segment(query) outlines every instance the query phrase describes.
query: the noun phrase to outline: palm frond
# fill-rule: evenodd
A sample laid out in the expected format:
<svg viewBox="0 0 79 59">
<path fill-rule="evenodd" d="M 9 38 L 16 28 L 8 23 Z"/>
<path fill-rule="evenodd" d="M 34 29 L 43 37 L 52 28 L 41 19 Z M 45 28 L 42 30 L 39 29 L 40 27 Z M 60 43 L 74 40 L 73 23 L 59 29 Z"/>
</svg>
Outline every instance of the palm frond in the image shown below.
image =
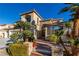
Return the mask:
<svg viewBox="0 0 79 59">
<path fill-rule="evenodd" d="M 69 21 L 73 21 L 74 19 L 75 18 L 70 18 Z"/>
<path fill-rule="evenodd" d="M 79 6 L 79 3 L 64 3 L 68 5 Z"/>
<path fill-rule="evenodd" d="M 61 9 L 59 13 L 57 14 L 60 14 L 66 12 L 70 10 L 70 7 L 66 7 L 62 9 Z"/>
<path fill-rule="evenodd" d="M 78 8 L 79 10 L 79 4 L 75 3 L 64 3 L 66 4 L 70 5 L 69 6 L 61 9 L 59 13 L 57 14 L 60 14 L 68 11 L 73 12 L 75 12 Z"/>
<path fill-rule="evenodd" d="M 69 16 L 75 17 L 73 16 L 77 16 L 77 14 L 75 13 L 74 13 Z"/>
</svg>

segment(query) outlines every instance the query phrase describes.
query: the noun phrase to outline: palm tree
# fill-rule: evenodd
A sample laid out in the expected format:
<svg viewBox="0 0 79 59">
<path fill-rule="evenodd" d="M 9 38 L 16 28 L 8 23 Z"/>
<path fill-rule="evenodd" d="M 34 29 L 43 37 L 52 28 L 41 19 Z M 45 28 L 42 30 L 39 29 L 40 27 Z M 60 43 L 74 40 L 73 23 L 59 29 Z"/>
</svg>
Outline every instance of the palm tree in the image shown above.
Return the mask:
<svg viewBox="0 0 79 59">
<path fill-rule="evenodd" d="M 79 26 L 79 4 L 77 3 L 66 3 L 68 6 L 60 10 L 59 14 L 65 12 L 70 11 L 71 13 L 71 15 L 69 15 L 73 18 L 69 20 L 72 20 L 73 22 L 73 35 L 74 39 L 77 35 L 78 36 L 79 32 L 78 34 L 79 27 L 78 24 Z"/>
<path fill-rule="evenodd" d="M 62 30 L 60 30 L 54 34 L 51 35 L 47 38 L 51 40 L 49 41 L 51 41 L 56 44 L 58 44 L 58 43 L 62 45 L 62 46 L 65 51 L 66 55 L 70 55 L 69 51 L 68 50 L 65 46 L 63 41 L 61 37 L 63 35 L 64 31 L 65 30 L 60 29 Z"/>
<path fill-rule="evenodd" d="M 59 13 L 67 12 L 67 11 L 70 11 L 71 12 L 71 15 L 70 15 L 72 17 L 72 19 L 70 19 L 70 21 L 73 21 L 73 30 L 72 30 L 72 37 L 73 37 L 73 39 L 77 39 L 78 36 L 79 34 L 79 31 L 78 31 L 79 30 L 79 4 L 78 3 L 66 3 L 69 6 L 62 9 L 61 9 Z M 76 55 L 76 54 L 74 54 L 75 53 L 75 51 L 77 49 L 77 45 L 78 43 L 76 45 L 74 43 L 72 47 L 72 55 Z M 77 41 L 75 40 L 75 41 Z M 75 42 L 76 43 L 76 42 Z M 76 53 L 77 53 L 77 52 Z"/>
<path fill-rule="evenodd" d="M 15 24 L 14 28 L 19 29 L 20 29 L 20 31 L 24 30 L 28 29 L 27 30 L 31 28 L 32 26 L 29 22 L 19 21 L 18 20 Z"/>
<path fill-rule="evenodd" d="M 17 21 L 14 27 L 14 28 L 19 29 L 20 29 L 21 34 L 22 32 L 23 40 L 26 41 L 26 40 L 29 36 L 31 37 L 33 36 L 30 36 L 32 34 L 30 30 L 34 28 L 34 27 L 31 23 L 22 21 Z M 26 37 L 27 34 L 28 37 Z"/>
<path fill-rule="evenodd" d="M 72 24 L 70 20 L 69 22 L 65 22 L 65 26 L 67 29 L 67 33 L 66 33 L 68 37 L 72 37 L 71 34 Z"/>
<path fill-rule="evenodd" d="M 70 54 L 66 47 L 65 46 L 63 41 L 61 37 L 64 33 L 64 30 L 63 29 L 59 30 L 56 34 L 58 36 L 59 42 L 62 46 L 64 49 L 66 53 L 66 55 L 70 55 Z"/>
</svg>

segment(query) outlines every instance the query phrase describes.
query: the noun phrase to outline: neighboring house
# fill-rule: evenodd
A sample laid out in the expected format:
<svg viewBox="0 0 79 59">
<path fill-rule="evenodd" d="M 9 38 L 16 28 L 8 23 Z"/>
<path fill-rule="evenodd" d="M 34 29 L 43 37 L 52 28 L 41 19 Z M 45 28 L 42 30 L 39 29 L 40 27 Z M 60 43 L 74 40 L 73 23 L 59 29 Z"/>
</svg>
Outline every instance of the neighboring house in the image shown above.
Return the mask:
<svg viewBox="0 0 79 59">
<path fill-rule="evenodd" d="M 0 25 L 0 38 L 10 38 L 10 35 L 17 31 L 19 31 L 19 29 L 14 29 L 13 30 L 14 26 L 13 24 L 2 24 L 4 25 Z"/>
<path fill-rule="evenodd" d="M 30 22 L 31 24 L 37 26 L 35 27 L 37 28 L 32 30 L 34 34 L 35 39 L 44 37 L 45 39 L 48 35 L 52 34 L 53 31 L 51 30 L 53 30 L 52 27 L 53 26 L 57 26 L 62 27 L 63 24 L 61 19 L 52 19 L 44 20 L 35 10 L 31 10 L 33 11 L 30 11 L 26 13 L 24 13 L 20 15 L 21 17 L 21 19 L 19 20 L 26 22 Z M 13 24 L 7 24 L 3 25 L 0 25 L 0 37 L 3 38 L 9 38 L 11 34 L 19 30 L 20 29 L 16 30 L 18 29 L 14 29 L 13 30 L 14 26 Z"/>
</svg>

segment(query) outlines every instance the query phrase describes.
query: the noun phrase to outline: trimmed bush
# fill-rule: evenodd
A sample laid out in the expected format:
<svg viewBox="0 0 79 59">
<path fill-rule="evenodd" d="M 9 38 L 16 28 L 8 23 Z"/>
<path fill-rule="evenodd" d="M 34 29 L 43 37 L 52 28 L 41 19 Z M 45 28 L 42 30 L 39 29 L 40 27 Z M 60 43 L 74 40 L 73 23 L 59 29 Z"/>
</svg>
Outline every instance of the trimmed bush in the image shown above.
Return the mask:
<svg viewBox="0 0 79 59">
<path fill-rule="evenodd" d="M 58 38 L 57 35 L 53 34 L 49 36 L 48 37 L 48 38 L 50 41 L 55 43 L 58 42 Z"/>
<path fill-rule="evenodd" d="M 26 46 L 22 44 L 12 44 L 8 47 L 10 48 L 7 48 L 7 51 L 10 56 L 28 56 L 28 46 Z"/>
</svg>

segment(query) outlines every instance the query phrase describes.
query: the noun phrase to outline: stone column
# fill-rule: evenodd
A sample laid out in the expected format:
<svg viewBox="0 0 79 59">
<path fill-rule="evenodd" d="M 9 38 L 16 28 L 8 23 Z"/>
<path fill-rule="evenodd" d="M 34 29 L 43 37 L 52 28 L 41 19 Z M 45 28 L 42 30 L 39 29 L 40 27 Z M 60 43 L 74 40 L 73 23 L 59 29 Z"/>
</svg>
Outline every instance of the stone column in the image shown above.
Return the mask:
<svg viewBox="0 0 79 59">
<path fill-rule="evenodd" d="M 33 43 L 33 52 L 37 51 L 36 50 L 36 45 L 35 47 L 36 43 L 35 41 L 37 40 L 37 33 L 36 29 L 33 30 L 34 32 L 33 31 L 35 40 Z"/>
<path fill-rule="evenodd" d="M 55 57 L 54 50 L 55 46 L 53 46 L 51 47 L 52 53 L 51 51 L 53 57 L 54 55 Z"/>
<path fill-rule="evenodd" d="M 35 28 L 34 30 L 34 37 L 36 41 L 37 39 L 37 34 Z"/>
</svg>

